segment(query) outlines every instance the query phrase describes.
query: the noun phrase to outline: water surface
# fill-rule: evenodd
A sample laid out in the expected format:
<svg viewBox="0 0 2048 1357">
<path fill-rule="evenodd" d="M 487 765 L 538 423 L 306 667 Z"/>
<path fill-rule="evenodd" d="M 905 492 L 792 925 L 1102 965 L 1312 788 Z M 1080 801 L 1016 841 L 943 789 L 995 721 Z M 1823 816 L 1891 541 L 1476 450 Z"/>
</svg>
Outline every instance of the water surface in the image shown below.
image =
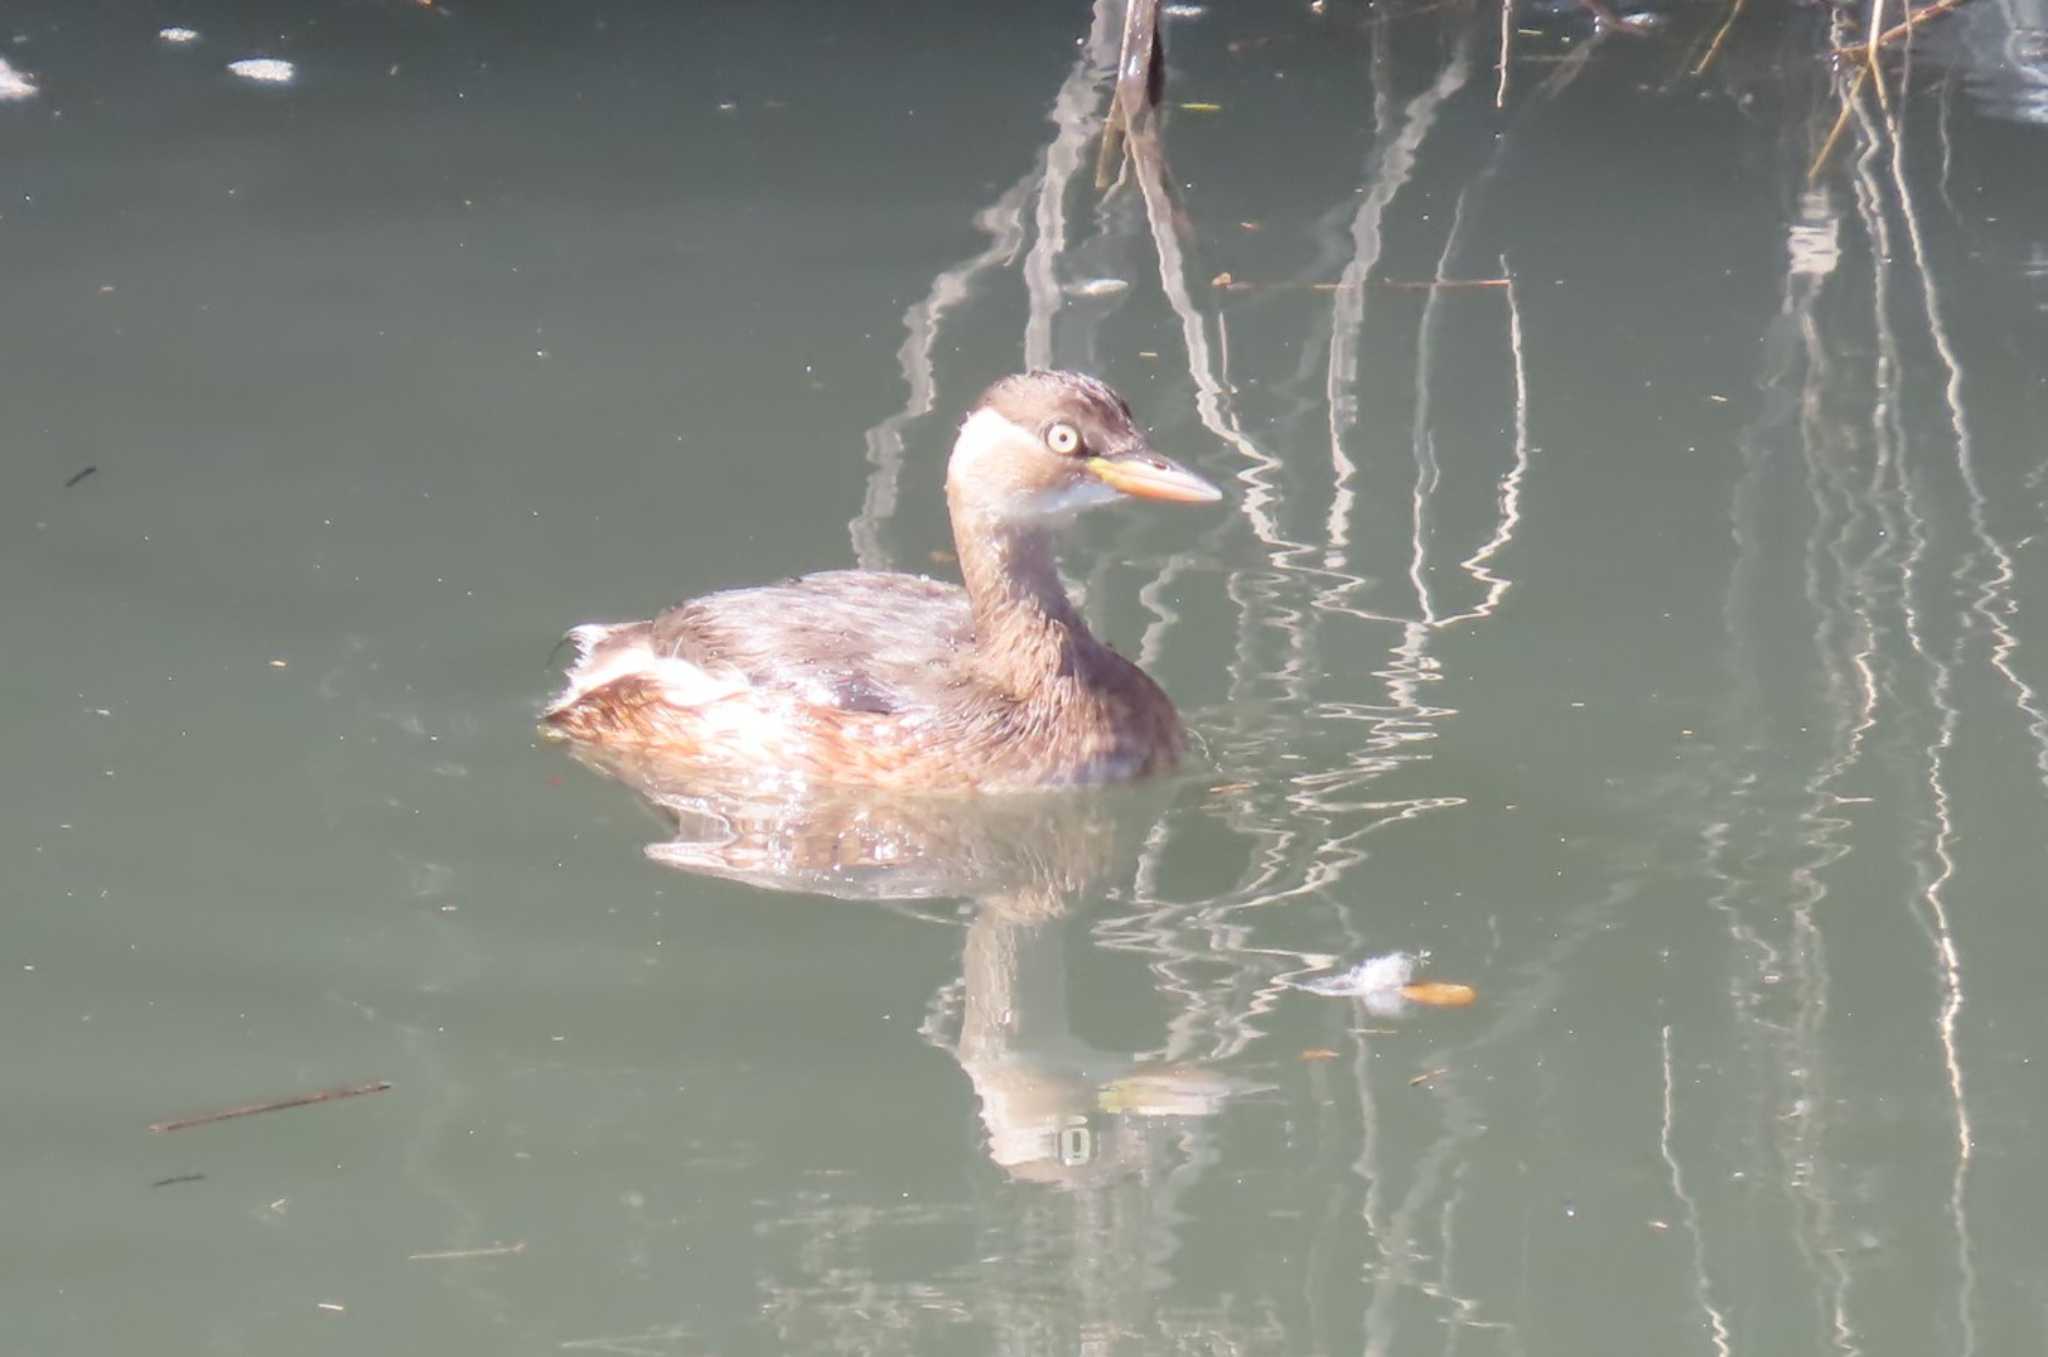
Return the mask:
<svg viewBox="0 0 2048 1357">
<path fill-rule="evenodd" d="M 1638 37 L 1574 12 L 1518 11 L 1503 83 L 1497 12 L 1212 4 L 1168 17 L 1164 126 L 1113 193 L 1092 182 L 1121 12 L 1071 7 L 364 6 L 291 15 L 221 3 L 135 15 L 29 3 L 0 32 L 35 93 L 2 104 L 0 609 L 9 643 L 0 1020 L 13 1035 L 0 1182 L 0 1299 L 7 1351 L 888 1352 L 2016 1353 L 2048 1343 L 2038 1071 L 2048 713 L 2039 608 L 2048 252 L 2039 124 L 2021 14 L 1968 7 L 1858 86 L 1840 139 L 1819 156 L 1853 81 L 1812 54 L 1862 37 L 1848 17 L 1745 15 L 1680 5 Z M 574 621 L 642 615 L 684 594 L 851 563 L 945 572 L 941 469 L 955 420 L 988 379 L 1029 362 L 1089 368 L 1128 394 L 1161 446 L 1231 489 L 1220 509 L 1105 512 L 1080 524 L 1065 560 L 1095 626 L 1176 695 L 1204 746 L 1188 775 L 1147 792 L 919 825 L 967 867 L 892 902 L 771 889 L 675 868 L 676 819 L 533 737 L 555 638 Z M 1291 981 L 1397 949 L 1479 992 L 1470 1008 L 1382 1013 Z M 163 1119 L 372 1079 L 390 1091 L 152 1136 Z M 236 78 L 243 58 L 292 61 L 290 84 Z"/>
</svg>

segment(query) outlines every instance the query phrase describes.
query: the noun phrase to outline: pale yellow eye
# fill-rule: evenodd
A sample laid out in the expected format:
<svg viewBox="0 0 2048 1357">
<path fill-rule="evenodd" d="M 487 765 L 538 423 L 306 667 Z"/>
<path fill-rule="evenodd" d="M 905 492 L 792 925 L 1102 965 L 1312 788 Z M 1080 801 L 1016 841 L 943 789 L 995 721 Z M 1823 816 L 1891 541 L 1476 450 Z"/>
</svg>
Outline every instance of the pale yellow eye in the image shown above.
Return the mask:
<svg viewBox="0 0 2048 1357">
<path fill-rule="evenodd" d="M 1046 433 L 1046 443 L 1051 450 L 1062 455 L 1070 455 L 1075 453 L 1081 448 L 1081 438 L 1079 433 L 1072 425 L 1061 422 L 1051 425 Z"/>
</svg>

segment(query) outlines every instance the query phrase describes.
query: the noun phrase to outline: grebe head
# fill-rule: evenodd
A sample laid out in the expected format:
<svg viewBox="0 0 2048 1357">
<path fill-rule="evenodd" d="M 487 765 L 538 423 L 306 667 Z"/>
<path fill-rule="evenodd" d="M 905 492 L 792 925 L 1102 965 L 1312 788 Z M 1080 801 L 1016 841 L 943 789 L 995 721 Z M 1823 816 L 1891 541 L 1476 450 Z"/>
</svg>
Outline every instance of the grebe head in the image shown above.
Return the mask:
<svg viewBox="0 0 2048 1357">
<path fill-rule="evenodd" d="M 1222 492 L 1205 479 L 1153 451 L 1125 401 L 1106 384 L 1078 372 L 1040 370 L 1004 377 L 989 388 L 963 425 L 950 461 L 947 486 L 956 517 L 965 512 L 1002 522 L 1058 521 L 1082 510 L 1130 497 L 1189 503 L 1220 500 Z"/>
</svg>

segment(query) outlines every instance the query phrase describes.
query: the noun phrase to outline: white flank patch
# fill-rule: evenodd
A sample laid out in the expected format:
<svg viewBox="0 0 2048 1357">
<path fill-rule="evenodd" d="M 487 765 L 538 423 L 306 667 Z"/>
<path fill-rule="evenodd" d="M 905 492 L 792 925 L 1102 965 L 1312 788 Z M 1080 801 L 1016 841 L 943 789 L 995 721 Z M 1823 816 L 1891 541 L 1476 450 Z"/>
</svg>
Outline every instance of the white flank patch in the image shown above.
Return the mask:
<svg viewBox="0 0 2048 1357">
<path fill-rule="evenodd" d="M 35 97 L 39 92 L 37 85 L 25 74 L 15 69 L 4 58 L 0 58 L 0 101 L 17 101 Z"/>
<path fill-rule="evenodd" d="M 261 83 L 288 84 L 295 80 L 296 70 L 292 62 L 266 58 L 247 58 L 228 63 L 227 69 L 233 74 L 241 78 Z"/>
<path fill-rule="evenodd" d="M 680 707 L 701 706 L 744 691 L 748 685 L 739 675 L 715 676 L 689 661 L 654 654 L 644 643 L 618 648 L 593 661 L 593 656 L 618 627 L 602 624 L 585 624 L 568 633 L 578 652 L 578 662 L 571 672 L 564 690 L 548 710 L 557 712 L 576 703 L 586 695 L 624 677 L 639 676 L 655 679 L 662 686 L 664 701 Z"/>
<path fill-rule="evenodd" d="M 160 29 L 158 35 L 159 39 L 167 44 L 182 45 L 194 42 L 201 36 L 197 30 L 186 27 L 171 26 Z"/>
</svg>

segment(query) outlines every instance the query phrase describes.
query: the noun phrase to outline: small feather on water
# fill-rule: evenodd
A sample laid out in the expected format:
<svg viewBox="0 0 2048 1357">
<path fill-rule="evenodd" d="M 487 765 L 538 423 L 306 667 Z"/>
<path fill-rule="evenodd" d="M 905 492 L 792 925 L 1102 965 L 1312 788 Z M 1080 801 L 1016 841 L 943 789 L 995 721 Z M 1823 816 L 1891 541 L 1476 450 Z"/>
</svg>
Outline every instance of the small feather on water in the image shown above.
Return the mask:
<svg viewBox="0 0 2048 1357">
<path fill-rule="evenodd" d="M 1337 974 L 1293 981 L 1295 987 L 1312 993 L 1361 999 L 1370 1012 L 1395 1015 L 1411 1003 L 1435 1007 L 1462 1007 L 1476 1001 L 1476 991 L 1471 986 L 1450 982 L 1414 980 L 1419 959 L 1414 953 L 1396 952 L 1366 959 L 1350 969 Z"/>
<path fill-rule="evenodd" d="M 1394 952 L 1380 956 L 1368 958 L 1350 969 L 1333 976 L 1318 977 L 1294 982 L 1297 988 L 1324 995 L 1355 997 L 1397 990 L 1413 978 L 1418 958 L 1412 953 Z"/>
<path fill-rule="evenodd" d="M 4 59 L 0 57 L 0 101 L 17 101 L 35 97 L 40 91 L 29 75 L 19 71 Z"/>
<path fill-rule="evenodd" d="M 227 69 L 233 74 L 241 78 L 261 83 L 288 84 L 295 79 L 296 69 L 292 62 L 267 58 L 246 58 L 229 63 Z"/>
</svg>

